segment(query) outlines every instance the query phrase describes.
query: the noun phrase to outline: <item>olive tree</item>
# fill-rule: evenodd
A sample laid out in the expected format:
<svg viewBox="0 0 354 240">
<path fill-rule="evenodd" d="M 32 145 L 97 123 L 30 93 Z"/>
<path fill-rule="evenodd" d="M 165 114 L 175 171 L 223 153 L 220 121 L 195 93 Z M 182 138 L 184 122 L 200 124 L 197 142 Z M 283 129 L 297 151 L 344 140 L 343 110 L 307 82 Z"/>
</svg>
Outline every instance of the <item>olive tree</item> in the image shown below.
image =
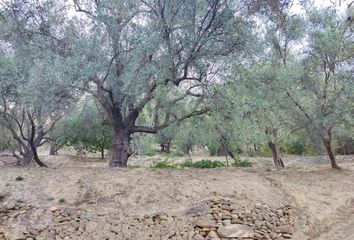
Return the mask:
<svg viewBox="0 0 354 240">
<path fill-rule="evenodd" d="M 62 40 L 53 35 L 57 30 L 50 27 L 58 22 L 58 18 L 54 14 L 53 4 L 48 1 L 38 5 L 20 1 L 11 2 L 1 2 L 0 35 L 0 47 L 2 54 L 0 58 L 0 124 L 11 132 L 13 138 L 20 148 L 20 152 L 13 151 L 14 155 L 22 165 L 28 165 L 34 160 L 39 166 L 47 166 L 39 159 L 37 148 L 45 143 L 48 135 L 56 123 L 66 112 L 74 99 L 75 93 L 62 84 L 63 74 L 56 68 L 61 63 L 65 47 Z"/>
<path fill-rule="evenodd" d="M 354 89 L 353 71 L 352 66 L 354 58 L 354 42 L 353 33 L 349 31 L 346 21 L 346 17 L 341 15 L 334 9 L 315 9 L 307 14 L 308 26 L 306 33 L 308 40 L 308 45 L 305 50 L 306 54 L 301 61 L 302 71 L 299 66 L 300 77 L 292 78 L 292 83 L 287 89 L 287 94 L 293 105 L 297 110 L 298 116 L 302 116 L 303 120 L 313 128 L 322 141 L 327 153 L 333 168 L 339 168 L 336 162 L 335 153 L 332 147 L 332 143 L 337 127 L 341 125 L 350 118 L 353 111 Z"/>
<path fill-rule="evenodd" d="M 131 135 L 138 132 L 155 133 L 172 124 L 207 112 L 208 108 L 204 103 L 204 99 L 207 94 L 208 86 L 213 83 L 221 68 L 225 67 L 224 62 L 230 54 L 241 51 L 244 40 L 242 36 L 248 25 L 243 17 L 242 8 L 239 2 L 223 0 L 174 1 L 170 0 L 134 0 L 130 1 L 74 1 L 75 8 L 82 24 L 76 26 L 77 36 L 72 46 L 74 56 L 67 62 L 67 67 L 72 73 L 73 84 L 90 93 L 97 98 L 106 112 L 109 122 L 113 128 L 113 140 L 112 155 L 110 166 L 126 167 L 128 159 L 132 153 L 130 146 Z M 144 125 L 137 125 L 138 118 L 146 106 L 158 102 L 164 108 L 150 124 Z M 174 105 L 182 102 L 190 105 L 190 111 L 177 114 L 173 112 Z M 72 70 L 73 65 L 79 67 Z"/>
</svg>

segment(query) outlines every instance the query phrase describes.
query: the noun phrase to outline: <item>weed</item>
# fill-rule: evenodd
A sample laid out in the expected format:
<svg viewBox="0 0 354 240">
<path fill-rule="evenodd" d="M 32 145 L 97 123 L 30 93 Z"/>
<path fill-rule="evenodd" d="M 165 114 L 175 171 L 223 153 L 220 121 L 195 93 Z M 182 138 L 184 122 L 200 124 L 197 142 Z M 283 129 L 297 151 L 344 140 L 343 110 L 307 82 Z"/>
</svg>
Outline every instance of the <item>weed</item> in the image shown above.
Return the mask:
<svg viewBox="0 0 354 240">
<path fill-rule="evenodd" d="M 237 159 L 230 165 L 233 167 L 252 167 L 252 163 L 246 159 L 247 160 L 237 160 Z"/>
<path fill-rule="evenodd" d="M 18 176 L 14 179 L 17 181 L 21 181 L 25 179 L 21 176 Z"/>
<path fill-rule="evenodd" d="M 179 166 L 177 167 L 182 168 L 189 168 L 193 167 L 193 162 L 189 160 L 185 160 L 177 165 Z"/>
<path fill-rule="evenodd" d="M 194 168 L 211 168 L 226 167 L 226 164 L 224 162 L 216 160 L 199 160 L 201 161 L 194 162 L 193 165 Z"/>
<path fill-rule="evenodd" d="M 174 164 L 170 161 L 166 159 L 166 160 L 158 162 L 155 163 L 151 165 L 151 168 L 156 168 L 163 169 L 163 168 L 167 169 L 176 168 L 176 165 Z"/>
</svg>

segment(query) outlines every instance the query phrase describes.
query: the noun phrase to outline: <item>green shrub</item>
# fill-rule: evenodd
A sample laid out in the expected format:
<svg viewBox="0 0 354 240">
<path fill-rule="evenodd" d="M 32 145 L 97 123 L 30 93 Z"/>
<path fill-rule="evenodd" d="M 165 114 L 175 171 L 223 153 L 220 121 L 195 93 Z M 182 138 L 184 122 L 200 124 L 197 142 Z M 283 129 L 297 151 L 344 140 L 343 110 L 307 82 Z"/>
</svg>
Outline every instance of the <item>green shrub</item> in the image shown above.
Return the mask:
<svg viewBox="0 0 354 240">
<path fill-rule="evenodd" d="M 152 168 L 166 169 L 177 168 L 175 167 L 182 168 L 200 168 L 204 169 L 208 168 L 212 168 L 227 167 L 225 163 L 221 161 L 215 160 L 202 160 L 194 162 L 194 163 L 189 160 L 185 160 L 182 162 L 178 164 L 174 164 L 170 161 L 169 160 L 165 160 L 152 164 L 151 167 Z M 251 161 L 245 160 L 241 160 L 238 158 L 230 165 L 233 167 L 251 167 L 252 165 Z"/>
<path fill-rule="evenodd" d="M 263 157 L 272 157 L 272 153 L 269 147 L 268 146 L 264 146 L 261 151 L 262 152 L 261 155 Z"/>
<path fill-rule="evenodd" d="M 306 149 L 305 143 L 304 143 L 303 139 L 295 138 L 288 141 L 286 142 L 284 148 L 286 149 L 284 149 L 286 153 L 296 155 L 301 155 L 305 153 Z"/>
<path fill-rule="evenodd" d="M 57 201 L 60 203 L 65 203 L 65 199 L 63 198 L 61 198 Z"/>
<path fill-rule="evenodd" d="M 255 157 L 256 155 L 256 151 L 248 151 L 247 154 L 249 157 Z"/>
<path fill-rule="evenodd" d="M 224 162 L 216 160 L 199 160 L 201 161 L 194 162 L 193 165 L 194 168 L 211 168 L 226 167 L 226 164 Z"/>
<path fill-rule="evenodd" d="M 247 159 L 243 160 L 241 160 L 240 155 L 236 155 L 236 157 L 232 163 L 231 162 L 231 167 L 252 167 L 252 163 Z"/>
<path fill-rule="evenodd" d="M 155 163 L 151 165 L 151 168 L 159 168 L 164 169 L 162 168 L 168 169 L 177 167 L 176 166 L 176 165 L 172 163 L 172 162 L 168 160 L 163 160 L 165 161 L 162 161 Z"/>
<path fill-rule="evenodd" d="M 314 147 L 313 146 L 309 146 L 306 151 L 305 154 L 311 156 L 312 156 L 316 155 L 316 151 Z"/>
<path fill-rule="evenodd" d="M 193 167 L 193 162 L 189 160 L 185 160 L 177 165 L 179 166 L 177 167 L 182 168 L 189 168 Z"/>
<path fill-rule="evenodd" d="M 21 176 L 18 176 L 14 179 L 17 181 L 21 181 L 25 179 Z"/>
<path fill-rule="evenodd" d="M 247 160 L 242 160 L 238 158 L 236 158 L 236 160 L 230 165 L 233 167 L 252 167 L 252 163 L 246 159 Z"/>
</svg>

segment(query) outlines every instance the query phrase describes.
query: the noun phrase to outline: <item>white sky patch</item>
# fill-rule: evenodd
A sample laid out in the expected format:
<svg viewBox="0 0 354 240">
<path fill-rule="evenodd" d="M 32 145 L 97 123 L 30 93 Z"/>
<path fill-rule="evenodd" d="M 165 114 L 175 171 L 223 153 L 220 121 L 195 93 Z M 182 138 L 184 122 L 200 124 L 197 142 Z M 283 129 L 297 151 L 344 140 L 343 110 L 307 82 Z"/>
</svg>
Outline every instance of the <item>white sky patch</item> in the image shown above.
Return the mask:
<svg viewBox="0 0 354 240">
<path fill-rule="evenodd" d="M 347 11 L 348 5 L 350 5 L 354 0 L 307 0 L 308 3 L 312 3 L 314 7 L 319 8 L 329 8 L 329 7 L 333 8 L 333 7 L 339 12 L 344 13 Z M 290 10 L 290 14 L 299 14 L 306 13 L 302 5 L 301 7 L 300 1 L 301 0 L 295 0 L 293 5 L 291 9 Z"/>
</svg>

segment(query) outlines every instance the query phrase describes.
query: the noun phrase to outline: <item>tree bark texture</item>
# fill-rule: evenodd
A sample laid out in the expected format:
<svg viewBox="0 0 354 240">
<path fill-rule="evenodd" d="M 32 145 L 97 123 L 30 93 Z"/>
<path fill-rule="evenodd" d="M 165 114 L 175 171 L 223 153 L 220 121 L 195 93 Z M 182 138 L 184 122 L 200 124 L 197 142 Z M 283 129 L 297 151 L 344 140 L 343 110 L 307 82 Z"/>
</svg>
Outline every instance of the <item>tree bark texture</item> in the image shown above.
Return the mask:
<svg viewBox="0 0 354 240">
<path fill-rule="evenodd" d="M 113 142 L 112 152 L 112 156 L 110 160 L 110 167 L 127 167 L 128 158 L 131 156 L 132 152 L 130 146 L 130 133 L 121 129 L 122 130 L 116 130 L 114 135 Z"/>
</svg>

